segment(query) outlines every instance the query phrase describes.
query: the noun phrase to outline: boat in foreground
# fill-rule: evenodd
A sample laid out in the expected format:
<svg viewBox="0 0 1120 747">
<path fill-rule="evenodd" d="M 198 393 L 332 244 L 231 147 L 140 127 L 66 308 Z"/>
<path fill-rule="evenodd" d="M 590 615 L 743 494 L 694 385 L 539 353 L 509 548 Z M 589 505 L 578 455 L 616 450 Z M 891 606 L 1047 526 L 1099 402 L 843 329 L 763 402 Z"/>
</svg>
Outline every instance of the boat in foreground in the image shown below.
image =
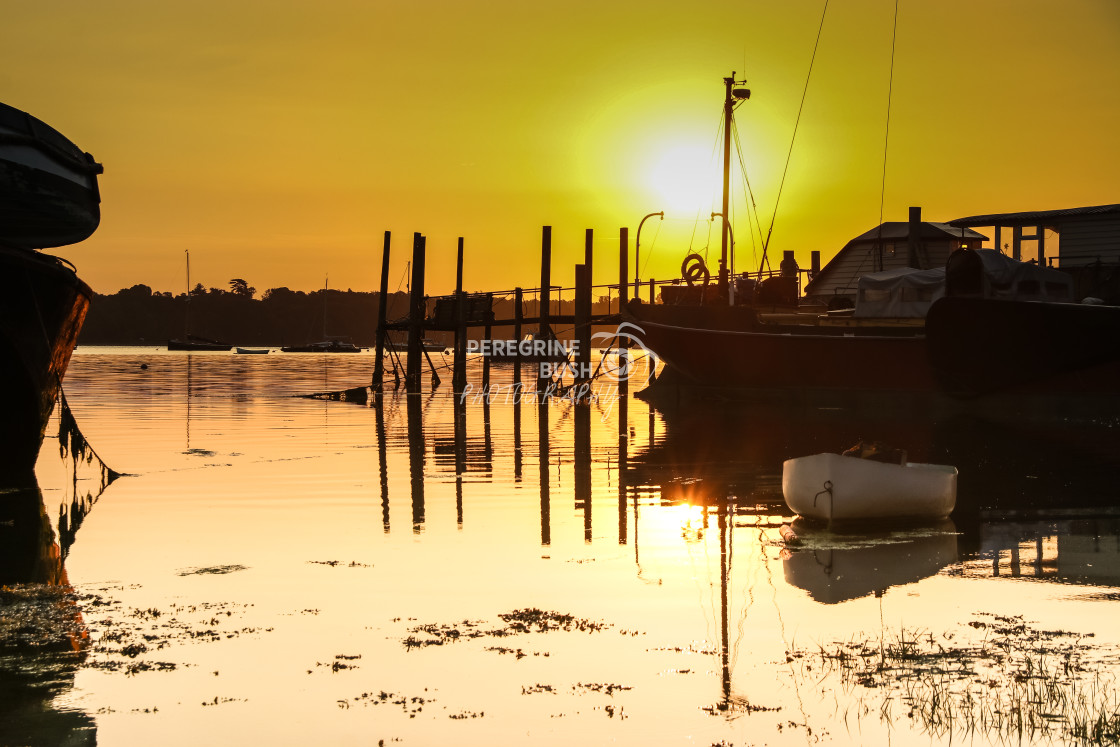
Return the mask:
<svg viewBox="0 0 1120 747">
<path fill-rule="evenodd" d="M 53 407 L 92 296 L 92 291 L 62 259 L 27 250 L 2 248 L 0 252 L 0 388 L 6 395 L 5 415 L 0 421 L 0 474 L 26 473 L 33 469 Z"/>
<path fill-rule="evenodd" d="M 834 453 L 823 453 L 784 461 L 782 487 L 786 505 L 803 518 L 826 522 L 866 520 L 936 520 L 948 517 L 956 505 L 957 470 L 954 466 L 906 462 L 894 464 Z"/>
<path fill-rule="evenodd" d="M 93 234 L 100 222 L 100 196 L 96 178 L 104 169 L 95 160 L 50 126 L 25 112 L 0 103 L 0 242 L 12 248 L 37 249 L 62 246 L 79 242 Z"/>
<path fill-rule="evenodd" d="M 100 222 L 100 198 L 96 178 L 103 167 L 54 129 L 23 111 L 0 103 L 0 384 L 7 397 L 4 416 L 0 421 L 0 475 L 7 477 L 32 472 L 54 404 L 93 293 L 66 260 L 41 253 L 38 249 L 75 243 L 91 236 Z"/>
</svg>

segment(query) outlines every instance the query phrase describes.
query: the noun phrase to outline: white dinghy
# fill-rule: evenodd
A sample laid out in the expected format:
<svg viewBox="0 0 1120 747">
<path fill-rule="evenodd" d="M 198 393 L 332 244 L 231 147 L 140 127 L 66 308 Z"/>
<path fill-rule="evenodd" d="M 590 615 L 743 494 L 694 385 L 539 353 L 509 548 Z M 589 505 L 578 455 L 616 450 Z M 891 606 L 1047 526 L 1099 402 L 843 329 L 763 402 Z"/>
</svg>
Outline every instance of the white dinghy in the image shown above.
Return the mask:
<svg viewBox="0 0 1120 747">
<path fill-rule="evenodd" d="M 805 518 L 823 521 L 882 520 L 934 520 L 948 517 L 956 505 L 957 468 L 949 465 L 914 463 L 894 464 L 833 453 L 816 454 L 784 461 L 782 485 L 785 502 L 790 509 Z"/>
</svg>

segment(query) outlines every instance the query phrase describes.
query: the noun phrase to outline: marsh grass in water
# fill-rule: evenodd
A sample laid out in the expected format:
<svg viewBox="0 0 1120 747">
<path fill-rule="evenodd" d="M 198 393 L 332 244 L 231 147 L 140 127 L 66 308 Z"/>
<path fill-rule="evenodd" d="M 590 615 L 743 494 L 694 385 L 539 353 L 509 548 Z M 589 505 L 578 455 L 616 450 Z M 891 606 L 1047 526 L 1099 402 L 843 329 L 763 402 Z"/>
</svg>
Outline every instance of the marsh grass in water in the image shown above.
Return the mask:
<svg viewBox="0 0 1120 747">
<path fill-rule="evenodd" d="M 579 618 L 563 613 L 527 608 L 497 615 L 505 625 L 486 627 L 485 621 L 466 620 L 453 624 L 426 624 L 413 627 L 403 643 L 407 650 L 442 645 L 458 641 L 484 637 L 503 637 L 525 634 L 558 631 L 600 632 L 612 626 L 605 623 Z M 513 653 L 513 649 L 490 647 L 500 653 Z M 526 655 L 518 648 L 519 659 Z"/>
<path fill-rule="evenodd" d="M 931 736 L 942 737 L 960 734 L 994 740 L 1020 740 L 1024 738 L 1055 738 L 1093 744 L 1120 743 L 1120 694 L 1114 674 L 1119 652 L 1091 646 L 1075 632 L 1035 630 L 1021 618 L 981 614 L 967 625 L 973 632 L 935 634 L 904 628 L 872 638 L 822 644 L 817 651 L 791 651 L 786 661 L 800 663 L 802 677 L 820 678 L 815 669 L 838 675 L 845 690 L 861 689 L 878 691 L 878 702 L 866 703 L 858 697 L 855 716 L 859 718 L 876 714 L 890 724 L 898 718 L 915 719 Z"/>
</svg>

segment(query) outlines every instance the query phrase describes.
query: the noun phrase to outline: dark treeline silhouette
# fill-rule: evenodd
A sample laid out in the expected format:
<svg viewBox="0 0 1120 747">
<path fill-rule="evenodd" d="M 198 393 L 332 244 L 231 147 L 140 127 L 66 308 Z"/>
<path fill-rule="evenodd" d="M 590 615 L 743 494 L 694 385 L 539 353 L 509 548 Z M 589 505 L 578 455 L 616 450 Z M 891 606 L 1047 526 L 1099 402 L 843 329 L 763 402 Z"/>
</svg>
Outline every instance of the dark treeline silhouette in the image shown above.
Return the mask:
<svg viewBox="0 0 1120 747">
<path fill-rule="evenodd" d="M 348 338 L 360 346 L 374 346 L 377 326 L 379 293 L 332 290 L 293 291 L 285 287 L 268 289 L 257 299 L 255 290 L 242 279 L 233 279 L 229 291 L 196 285 L 188 299 L 186 293 L 153 292 L 149 286 L 140 284 L 109 295 L 95 294 L 79 339 L 79 345 L 161 345 L 189 334 L 242 346 L 275 346 L 310 343 L 329 337 Z M 397 292 L 389 296 L 387 316 L 391 322 L 406 317 L 409 306 L 407 293 Z M 494 312 L 497 319 L 513 319 L 513 298 L 494 298 Z M 552 314 L 573 314 L 571 300 L 552 304 Z M 450 345 L 453 333 L 430 331 L 425 336 Z M 526 297 L 523 312 L 526 317 L 537 315 L 537 300 Z M 570 325 L 554 325 L 561 339 L 570 339 Z M 512 328 L 494 328 L 493 338 L 510 338 Z M 594 304 L 594 313 L 608 313 L 606 298 Z M 470 329 L 470 338 L 479 339 L 484 336 L 482 327 Z M 405 332 L 394 332 L 393 338 L 404 341 Z M 524 333 L 534 331 L 535 326 L 525 326 Z M 429 314 L 435 303 L 431 298 L 428 303 Z"/>
<path fill-rule="evenodd" d="M 231 284 L 233 291 L 197 286 L 192 290 L 188 304 L 187 295 L 156 292 L 146 285 L 137 285 L 110 295 L 95 294 L 79 339 L 79 344 L 108 345 L 159 344 L 189 334 L 247 346 L 274 346 L 321 341 L 325 336 L 350 338 L 358 345 L 373 345 L 378 321 L 378 293 L 324 290 L 307 293 L 282 287 L 267 290 L 256 299 L 250 286 Z M 395 293 L 390 296 L 388 316 L 392 319 L 408 312 L 407 293 Z"/>
</svg>

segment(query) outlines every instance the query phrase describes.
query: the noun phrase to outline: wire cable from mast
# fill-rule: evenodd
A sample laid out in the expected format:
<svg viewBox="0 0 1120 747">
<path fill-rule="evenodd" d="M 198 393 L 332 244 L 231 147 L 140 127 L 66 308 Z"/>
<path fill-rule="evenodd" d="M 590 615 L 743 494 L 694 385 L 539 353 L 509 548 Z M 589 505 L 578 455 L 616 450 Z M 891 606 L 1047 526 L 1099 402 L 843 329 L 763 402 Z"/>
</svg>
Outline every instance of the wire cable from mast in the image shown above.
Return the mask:
<svg viewBox="0 0 1120 747">
<path fill-rule="evenodd" d="M 889 137 L 891 103 L 893 91 L 893 76 L 897 34 L 898 0 L 895 0 L 894 16 L 893 21 L 890 69 L 888 85 L 888 91 L 884 140 L 880 206 L 877 248 L 879 257 L 878 270 L 882 272 L 882 230 L 884 214 L 885 190 L 887 171 L 887 160 Z"/>
<path fill-rule="evenodd" d="M 798 130 L 816 57 L 823 31 L 824 24 L 828 6 L 828 0 L 825 0 L 819 26 L 801 99 L 782 176 L 777 195 L 773 214 L 766 238 L 763 244 L 763 263 L 767 262 L 767 252 L 775 221 L 782 192 L 788 171 L 794 144 Z M 763 267 L 760 263 L 760 273 Z"/>
</svg>

